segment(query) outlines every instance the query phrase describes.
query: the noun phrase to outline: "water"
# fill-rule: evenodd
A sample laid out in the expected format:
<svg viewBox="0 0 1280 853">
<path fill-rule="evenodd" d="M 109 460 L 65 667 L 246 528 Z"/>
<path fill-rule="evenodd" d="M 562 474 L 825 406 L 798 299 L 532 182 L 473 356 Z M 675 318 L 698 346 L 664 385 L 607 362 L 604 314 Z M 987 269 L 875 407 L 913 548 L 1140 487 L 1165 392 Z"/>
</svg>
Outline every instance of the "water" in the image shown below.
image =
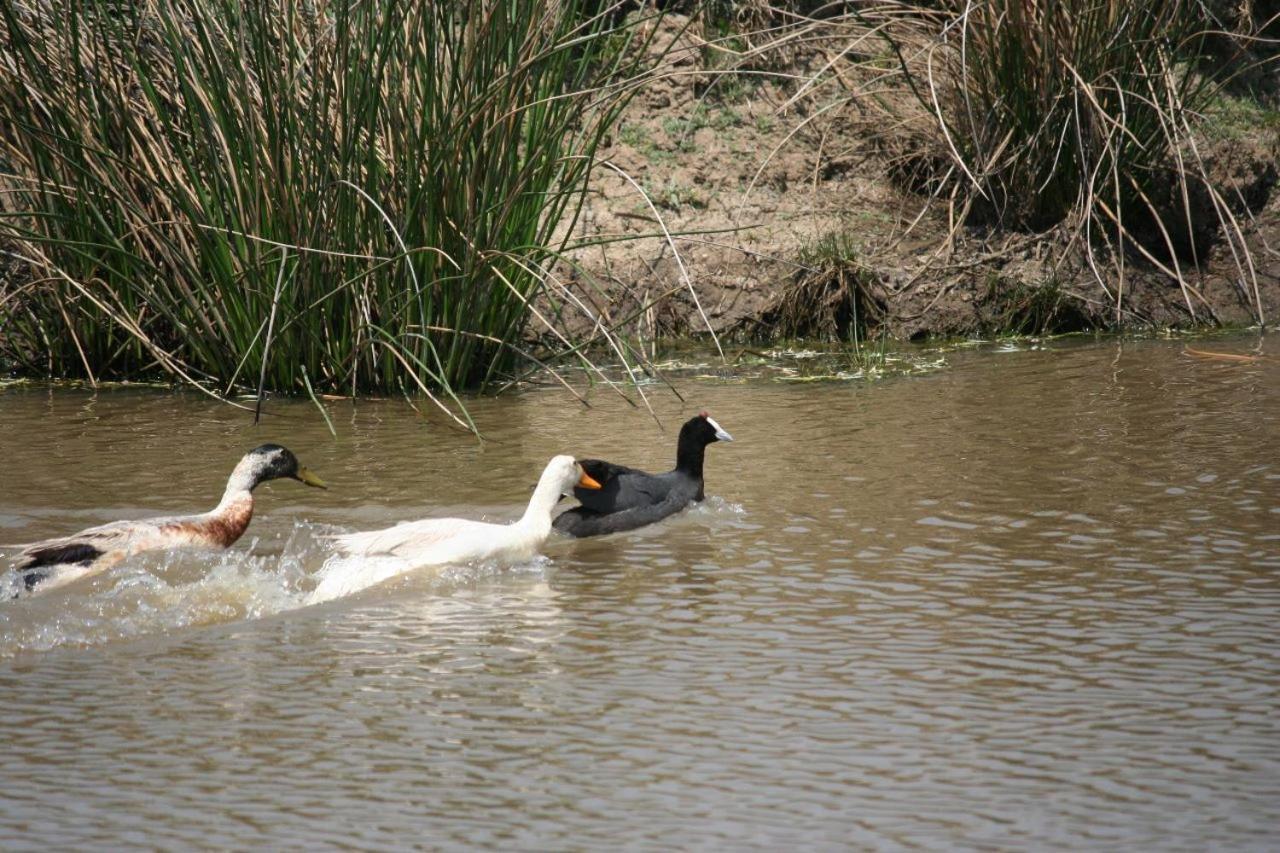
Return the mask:
<svg viewBox="0 0 1280 853">
<path fill-rule="evenodd" d="M 6 390 L 0 397 L 6 456 L 0 499 L 0 542 L 24 541 L 131 515 L 208 509 L 240 452 L 266 440 L 282 441 L 334 486 L 324 493 L 284 481 L 264 485 L 250 533 L 225 555 L 152 555 L 61 593 L 0 605 L 0 715 L 6 722 L 0 838 L 8 846 L 306 846 L 705 849 L 780 848 L 1275 849 L 1280 797 L 1280 359 L 1233 363 L 1186 356 L 1178 341 L 1106 342 L 934 353 L 932 372 L 875 381 L 796 382 L 794 366 L 715 379 L 680 378 L 688 404 L 650 389 L 666 432 L 615 396 L 596 390 L 587 411 L 556 390 L 474 402 L 473 414 L 491 440 L 483 445 L 393 401 L 332 405 L 336 441 L 308 405 L 275 403 L 264 426 L 249 427 L 243 413 L 189 396 L 143 391 Z M 326 553 L 322 535 L 434 514 L 516 518 L 547 458 L 566 451 L 666 470 L 679 422 L 705 406 L 738 440 L 708 448 L 708 503 L 659 526 L 587 542 L 550 541 L 544 557 L 514 568 L 464 567 L 412 575 L 323 606 L 302 606 Z M 1195 343 L 1198 349 L 1252 352 L 1256 338 Z"/>
</svg>

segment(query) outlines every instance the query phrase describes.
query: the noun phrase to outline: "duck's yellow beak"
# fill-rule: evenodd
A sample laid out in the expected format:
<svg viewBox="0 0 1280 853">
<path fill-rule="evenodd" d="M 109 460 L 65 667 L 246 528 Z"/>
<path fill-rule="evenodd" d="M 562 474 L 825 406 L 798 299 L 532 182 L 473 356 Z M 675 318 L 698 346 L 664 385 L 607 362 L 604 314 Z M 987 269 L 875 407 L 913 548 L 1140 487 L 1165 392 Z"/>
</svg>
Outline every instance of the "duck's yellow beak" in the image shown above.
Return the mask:
<svg viewBox="0 0 1280 853">
<path fill-rule="evenodd" d="M 328 489 L 327 485 L 322 479 L 312 472 L 304 467 L 300 466 L 297 470 L 296 479 L 309 486 L 315 487 L 323 489 Z"/>
<path fill-rule="evenodd" d="M 589 489 L 598 490 L 602 488 L 601 484 L 584 471 L 582 469 L 581 474 L 576 486 Z"/>
</svg>

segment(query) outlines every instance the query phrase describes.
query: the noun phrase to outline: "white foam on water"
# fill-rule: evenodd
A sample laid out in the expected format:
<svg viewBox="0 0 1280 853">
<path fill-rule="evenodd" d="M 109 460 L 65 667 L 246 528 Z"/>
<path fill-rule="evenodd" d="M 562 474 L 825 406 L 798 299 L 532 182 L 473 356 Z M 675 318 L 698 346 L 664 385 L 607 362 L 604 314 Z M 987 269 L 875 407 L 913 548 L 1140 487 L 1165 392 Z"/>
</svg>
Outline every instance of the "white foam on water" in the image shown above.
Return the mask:
<svg viewBox="0 0 1280 853">
<path fill-rule="evenodd" d="M 689 510 L 690 515 L 709 517 L 713 519 L 736 519 L 746 515 L 745 507 L 740 503 L 730 501 L 716 495 L 708 497 L 703 501 L 692 506 Z"/>
<path fill-rule="evenodd" d="M 319 604 L 351 595 L 414 569 L 413 563 L 394 556 L 346 556 L 334 555 L 327 560 L 317 576 L 317 585 L 306 598 L 306 604 Z"/>
<path fill-rule="evenodd" d="M 197 626 L 261 618 L 307 606 L 349 597 L 400 578 L 419 590 L 422 583 L 456 585 L 509 573 L 542 573 L 551 561 L 542 555 L 516 565 L 481 564 L 419 568 L 395 558 L 354 558 L 333 554 L 324 534 L 334 531 L 298 523 L 278 554 L 255 554 L 257 540 L 224 552 L 181 550 L 138 555 L 97 575 L 49 592 L 0 603 L 0 658 L 64 647 L 86 647 Z M 11 570 L 0 574 L 0 590 L 14 591 L 22 587 L 19 574 Z"/>
<path fill-rule="evenodd" d="M 541 555 L 514 565 L 506 565 L 490 562 L 456 565 L 440 565 L 418 566 L 411 561 L 392 556 L 348 556 L 333 554 L 315 575 L 316 586 L 305 598 L 305 605 L 320 604 L 351 596 L 401 577 L 412 576 L 418 583 L 424 578 L 438 579 L 453 583 L 477 580 L 504 572 L 540 572 L 551 563 L 550 559 Z"/>
<path fill-rule="evenodd" d="M 301 606 L 305 601 L 305 583 L 309 568 L 323 558 L 323 548 L 308 525 L 300 524 L 293 529 L 280 554 L 255 555 L 250 551 L 258 544 L 251 539 L 247 547 L 218 552 L 179 550 L 138 555 L 97 575 L 41 595 L 0 602 L 0 657 L 67 646 L 88 646 L 192 626 L 263 617 Z M 13 591 L 21 586 L 19 574 L 9 569 L 0 580 L 0 589 Z"/>
</svg>

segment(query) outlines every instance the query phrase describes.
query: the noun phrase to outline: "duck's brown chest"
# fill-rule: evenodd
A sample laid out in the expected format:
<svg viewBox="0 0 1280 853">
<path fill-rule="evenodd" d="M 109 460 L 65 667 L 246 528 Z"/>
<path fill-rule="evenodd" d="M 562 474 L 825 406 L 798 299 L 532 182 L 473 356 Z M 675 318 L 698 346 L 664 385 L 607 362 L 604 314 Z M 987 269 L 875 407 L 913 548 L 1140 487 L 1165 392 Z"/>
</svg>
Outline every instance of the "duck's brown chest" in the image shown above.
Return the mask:
<svg viewBox="0 0 1280 853">
<path fill-rule="evenodd" d="M 250 523 L 253 515 L 253 502 L 251 496 L 244 499 L 232 502 L 207 517 L 184 523 L 182 532 L 195 544 L 218 548 L 228 548 L 243 535 Z"/>
</svg>

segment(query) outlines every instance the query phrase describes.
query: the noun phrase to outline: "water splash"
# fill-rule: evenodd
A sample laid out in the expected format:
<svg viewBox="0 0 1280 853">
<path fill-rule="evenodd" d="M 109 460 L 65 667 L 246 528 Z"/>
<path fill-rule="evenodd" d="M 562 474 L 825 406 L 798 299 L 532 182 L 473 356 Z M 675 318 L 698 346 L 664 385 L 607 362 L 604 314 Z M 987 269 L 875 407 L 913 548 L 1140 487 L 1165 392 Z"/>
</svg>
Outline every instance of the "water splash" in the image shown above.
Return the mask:
<svg viewBox="0 0 1280 853">
<path fill-rule="evenodd" d="M 299 522 L 278 553 L 254 554 L 260 543 L 250 539 L 247 551 L 238 548 L 222 552 L 179 550 L 138 555 L 100 574 L 42 595 L 0 602 L 0 658 L 64 647 L 85 647 L 205 625 L 257 619 L 350 596 L 401 577 L 417 586 L 425 581 L 434 588 L 454 586 L 507 573 L 543 573 L 552 561 L 542 555 L 515 565 L 482 564 L 420 568 L 395 558 L 351 558 L 331 553 L 326 534 L 337 530 Z M 0 575 L 0 590 L 17 590 L 22 577 L 10 569 Z"/>
<path fill-rule="evenodd" d="M 279 554 L 253 554 L 257 541 L 251 540 L 248 548 L 216 552 L 177 550 L 137 555 L 93 577 L 43 595 L 0 603 L 0 635 L 5 638 L 0 657 L 70 646 L 87 646 L 187 627 L 263 617 L 301 606 L 305 600 L 306 578 L 325 552 L 311 525 L 299 523 L 291 531 Z M 9 570 L 0 581 L 0 588 L 11 589 L 22 582 L 16 571 Z"/>
<path fill-rule="evenodd" d="M 399 578 L 411 577 L 413 583 L 421 583 L 424 577 L 447 585 L 474 581 L 504 573 L 541 572 L 553 562 L 543 554 L 512 565 L 489 562 L 459 565 L 419 566 L 408 560 L 390 555 L 378 556 L 346 556 L 335 554 L 328 558 L 314 578 L 316 586 L 303 598 L 306 606 L 326 603 L 355 596 L 374 587 L 385 585 Z"/>
</svg>

